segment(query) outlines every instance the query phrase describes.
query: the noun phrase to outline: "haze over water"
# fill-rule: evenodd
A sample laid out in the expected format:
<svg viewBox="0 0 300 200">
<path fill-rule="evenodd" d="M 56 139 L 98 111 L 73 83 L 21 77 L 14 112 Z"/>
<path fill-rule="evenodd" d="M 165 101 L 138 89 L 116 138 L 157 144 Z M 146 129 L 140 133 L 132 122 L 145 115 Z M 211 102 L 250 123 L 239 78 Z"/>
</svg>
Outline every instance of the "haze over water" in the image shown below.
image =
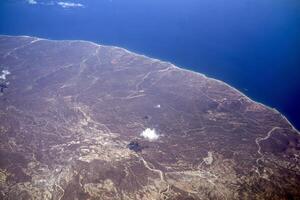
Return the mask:
<svg viewBox="0 0 300 200">
<path fill-rule="evenodd" d="M 300 129 L 300 13 L 300 2 L 296 0 L 145 0 L 97 0 L 73 1 L 81 4 L 85 7 L 76 7 L 64 8 L 53 1 L 37 1 L 37 4 L 30 4 L 25 1 L 8 0 L 0 2 L 0 34 L 36 36 L 51 39 L 77 39 L 94 41 L 98 43 L 123 47 L 135 52 L 171 62 L 179 66 L 193 70 L 224 81 L 235 87 L 253 99 L 275 108 L 284 114 L 296 127 Z"/>
</svg>

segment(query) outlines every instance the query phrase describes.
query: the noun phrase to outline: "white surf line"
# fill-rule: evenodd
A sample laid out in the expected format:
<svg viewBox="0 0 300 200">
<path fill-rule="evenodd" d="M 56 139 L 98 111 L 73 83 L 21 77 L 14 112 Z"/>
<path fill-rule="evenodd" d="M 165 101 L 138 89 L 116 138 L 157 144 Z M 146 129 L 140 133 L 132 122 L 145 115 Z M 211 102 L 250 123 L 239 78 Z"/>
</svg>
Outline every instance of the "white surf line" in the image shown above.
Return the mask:
<svg viewBox="0 0 300 200">
<path fill-rule="evenodd" d="M 110 48 L 122 50 L 128 53 L 139 57 L 143 57 L 153 61 L 167 64 L 176 69 L 188 72 L 200 76 L 207 78 L 209 80 L 215 81 L 219 83 L 223 84 L 236 92 L 247 99 L 248 100 L 253 103 L 255 103 L 274 111 L 276 113 L 280 115 L 291 127 L 296 133 L 300 135 L 300 131 L 296 129 L 286 117 L 276 109 L 262 103 L 252 100 L 251 98 L 232 86 L 223 81 L 210 77 L 206 76 L 205 74 L 180 67 L 176 66 L 170 62 L 165 61 L 149 57 L 143 54 L 139 54 L 127 49 L 121 47 L 110 45 L 101 45 L 91 41 L 81 40 L 54 40 L 48 39 L 40 38 L 38 39 L 43 40 L 55 42 L 59 41 L 64 42 L 69 42 L 71 41 L 88 43 L 94 45 L 101 47 L 110 47 Z M 0 35 L 0 36 L 13 37 L 18 37 L 35 38 L 39 38 L 37 37 L 25 35 L 16 36 L 8 35 Z"/>
<path fill-rule="evenodd" d="M 264 104 L 253 100 L 248 96 L 243 93 L 237 89 L 231 86 L 225 82 L 214 78 L 208 77 L 204 74 L 200 73 L 190 70 L 181 68 L 176 66 L 172 64 L 173 66 L 179 70 L 187 71 L 198 75 L 203 76 L 209 80 L 215 81 L 219 83 L 223 84 L 233 90 L 239 94 L 243 97 L 244 97 L 248 100 L 253 103 L 258 104 L 271 110 L 277 114 L 279 114 L 291 127 L 296 133 L 300 134 L 300 131 L 296 129 L 286 117 L 276 109 Z"/>
<path fill-rule="evenodd" d="M 19 49 L 29 46 L 35 43 L 36 42 L 37 42 L 41 40 L 42 40 L 44 39 L 36 38 L 35 39 L 26 44 L 19 46 L 6 53 L 3 57 L 4 58 L 5 58 L 11 55 L 11 53 L 12 53 L 18 50 Z"/>
</svg>

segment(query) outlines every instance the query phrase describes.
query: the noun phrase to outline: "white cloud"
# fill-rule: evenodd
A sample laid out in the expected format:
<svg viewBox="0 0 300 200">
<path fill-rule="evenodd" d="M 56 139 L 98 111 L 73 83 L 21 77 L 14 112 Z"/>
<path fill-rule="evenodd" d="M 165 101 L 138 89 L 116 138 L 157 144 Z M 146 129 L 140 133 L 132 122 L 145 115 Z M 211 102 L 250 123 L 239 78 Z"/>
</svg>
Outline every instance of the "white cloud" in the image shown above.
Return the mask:
<svg viewBox="0 0 300 200">
<path fill-rule="evenodd" d="M 154 107 L 156 108 L 161 108 L 161 105 L 159 104 Z"/>
<path fill-rule="evenodd" d="M 146 128 L 148 129 L 146 129 L 139 135 L 145 138 L 146 139 L 150 140 L 151 141 L 156 140 L 160 137 L 159 136 L 156 132 L 155 129 Z"/>
<path fill-rule="evenodd" d="M 27 3 L 32 4 L 37 4 L 37 1 L 35 0 L 27 0 Z"/>
<path fill-rule="evenodd" d="M 6 80 L 6 76 L 10 74 L 11 73 L 7 70 L 2 70 L 2 74 L 0 75 L 0 79 Z"/>
<path fill-rule="evenodd" d="M 57 4 L 64 8 L 81 7 L 84 7 L 84 5 L 79 3 L 69 2 L 65 2 L 59 1 L 61 2 L 57 2 Z"/>
<path fill-rule="evenodd" d="M 27 3 L 33 5 L 37 4 L 41 5 L 50 6 L 57 5 L 62 7 L 63 8 L 72 8 L 79 7 L 77 8 L 81 7 L 82 8 L 86 6 L 82 5 L 84 4 L 78 3 L 67 1 L 52 1 L 48 2 L 44 1 L 30 0 L 26 0 Z"/>
</svg>

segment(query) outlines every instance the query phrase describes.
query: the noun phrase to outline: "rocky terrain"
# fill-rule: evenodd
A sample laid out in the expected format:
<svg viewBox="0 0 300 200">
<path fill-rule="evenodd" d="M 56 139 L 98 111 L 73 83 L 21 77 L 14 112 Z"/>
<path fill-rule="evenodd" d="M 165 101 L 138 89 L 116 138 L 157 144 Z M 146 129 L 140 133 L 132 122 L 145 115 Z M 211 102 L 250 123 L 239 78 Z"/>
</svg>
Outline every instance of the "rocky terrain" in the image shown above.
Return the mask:
<svg viewBox="0 0 300 200">
<path fill-rule="evenodd" d="M 0 36 L 0 199 L 50 199 L 54 200 L 77 199 L 146 199 L 296 199 L 300 199 L 300 134 L 278 111 L 253 101 L 238 91 L 223 82 L 209 78 L 201 74 L 179 68 L 169 63 L 139 55 L 117 47 L 103 46 L 84 41 L 53 41 L 31 37 Z"/>
</svg>

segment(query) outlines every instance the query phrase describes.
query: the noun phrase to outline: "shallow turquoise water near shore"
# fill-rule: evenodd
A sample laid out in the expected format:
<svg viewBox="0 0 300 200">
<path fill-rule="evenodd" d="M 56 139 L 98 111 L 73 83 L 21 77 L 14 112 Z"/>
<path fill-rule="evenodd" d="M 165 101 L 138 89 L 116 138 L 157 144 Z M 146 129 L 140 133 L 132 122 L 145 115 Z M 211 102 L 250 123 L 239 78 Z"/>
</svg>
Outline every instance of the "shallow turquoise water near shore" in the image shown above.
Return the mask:
<svg viewBox="0 0 300 200">
<path fill-rule="evenodd" d="M 119 46 L 152 57 L 172 62 L 176 65 L 193 70 L 224 81 L 235 87 L 255 100 L 276 108 L 285 115 L 299 129 L 300 123 L 300 2 L 296 0 L 228 0 L 172 0 L 99 0 L 73 1 L 84 5 L 84 7 L 63 8 L 57 4 L 49 5 L 50 1 L 40 1 L 36 4 L 29 4 L 25 1 L 8 0 L 0 2 L 0 34 L 36 36 L 51 39 L 75 39 L 88 40 L 103 44 Z"/>
</svg>

